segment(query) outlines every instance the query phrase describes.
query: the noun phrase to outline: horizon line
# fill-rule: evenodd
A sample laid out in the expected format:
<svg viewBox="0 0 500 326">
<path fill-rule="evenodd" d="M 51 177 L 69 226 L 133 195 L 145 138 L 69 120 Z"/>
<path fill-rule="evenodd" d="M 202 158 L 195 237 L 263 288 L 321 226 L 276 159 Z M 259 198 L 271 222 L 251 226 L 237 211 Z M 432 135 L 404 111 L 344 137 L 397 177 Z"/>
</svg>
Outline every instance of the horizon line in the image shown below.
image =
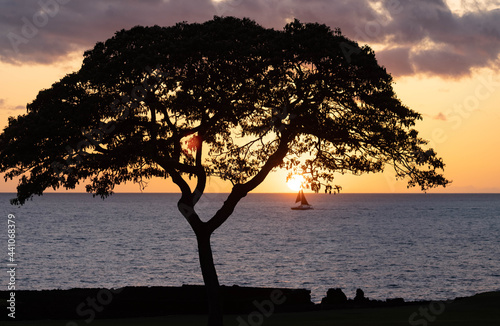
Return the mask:
<svg viewBox="0 0 500 326">
<path fill-rule="evenodd" d="M 333 194 L 332 192 L 331 194 L 322 192 L 314 193 L 316 192 L 310 192 L 307 194 L 313 195 L 317 194 L 332 195 L 345 195 L 368 194 L 383 194 L 406 195 L 446 195 L 469 194 L 495 194 L 500 195 L 500 191 L 498 192 L 433 192 L 368 192 L 344 192 Z M 115 192 L 109 195 L 122 194 L 183 194 L 180 192 Z M 48 194 L 84 194 L 93 195 L 92 193 L 84 192 L 74 192 L 70 191 L 64 192 L 53 192 L 47 192 L 40 195 L 32 195 L 35 196 L 42 196 Z M 296 194 L 296 192 L 251 192 L 247 194 Z M 202 194 L 230 194 L 230 192 L 205 192 Z M 0 194 L 16 194 L 16 192 L 10 192 L 0 191 Z M 97 197 L 98 195 L 94 195 Z"/>
</svg>

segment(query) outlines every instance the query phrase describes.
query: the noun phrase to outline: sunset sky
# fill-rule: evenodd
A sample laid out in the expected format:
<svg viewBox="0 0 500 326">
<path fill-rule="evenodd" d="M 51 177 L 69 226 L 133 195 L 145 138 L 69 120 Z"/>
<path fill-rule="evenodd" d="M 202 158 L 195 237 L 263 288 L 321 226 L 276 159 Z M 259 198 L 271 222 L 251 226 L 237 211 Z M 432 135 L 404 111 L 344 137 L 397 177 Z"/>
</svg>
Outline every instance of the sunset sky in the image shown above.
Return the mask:
<svg viewBox="0 0 500 326">
<path fill-rule="evenodd" d="M 346 36 L 362 44 L 369 44 L 375 51 L 379 62 L 394 76 L 396 93 L 403 103 L 423 115 L 424 120 L 418 123 L 417 128 L 446 163 L 445 175 L 454 182 L 449 187 L 430 192 L 500 192 L 500 0 L 448 0 L 388 0 L 378 1 L 356 0 L 221 0 L 156 0 L 138 1 L 124 0 L 94 1 L 70 0 L 12 1 L 0 0 L 0 127 L 4 128 L 9 117 L 25 113 L 27 104 L 34 99 L 39 90 L 46 88 L 67 74 L 80 68 L 84 51 L 93 47 L 96 42 L 108 39 L 118 30 L 131 28 L 136 25 L 152 25 L 169 26 L 181 21 L 192 22 L 203 22 L 217 16 L 249 17 L 264 27 L 282 29 L 286 23 L 296 18 L 303 22 L 317 22 L 340 28 Z M 419 189 L 407 190 L 405 181 L 396 181 L 388 166 L 384 174 L 356 176 L 338 176 L 336 183 L 343 187 L 344 192 L 415 192 Z M 291 192 L 285 183 L 285 172 L 275 172 L 255 191 L 260 192 Z M 152 180 L 145 192 L 175 192 L 178 188 L 164 180 Z M 230 189 L 228 184 L 212 179 L 207 192 L 226 192 Z M 4 183 L 2 178 L 0 192 L 14 192 L 18 181 Z M 125 185 L 117 191 L 139 192 L 137 185 Z"/>
</svg>

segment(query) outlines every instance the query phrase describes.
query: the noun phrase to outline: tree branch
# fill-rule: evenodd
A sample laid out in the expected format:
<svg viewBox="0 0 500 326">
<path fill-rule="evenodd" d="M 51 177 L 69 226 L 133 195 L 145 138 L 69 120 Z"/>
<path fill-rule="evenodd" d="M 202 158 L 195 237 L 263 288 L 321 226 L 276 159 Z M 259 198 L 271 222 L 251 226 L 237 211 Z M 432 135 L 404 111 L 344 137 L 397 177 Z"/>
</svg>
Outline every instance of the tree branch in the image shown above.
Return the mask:
<svg viewBox="0 0 500 326">
<path fill-rule="evenodd" d="M 195 200 L 197 201 L 201 195 L 199 197 L 196 193 L 192 193 L 190 188 L 186 181 L 182 177 L 180 173 L 174 168 L 170 164 L 166 159 L 156 158 L 156 162 L 169 174 L 173 182 L 178 186 L 181 191 L 182 195 L 178 202 L 178 208 L 181 213 L 186 219 L 196 234 L 203 228 L 203 223 L 199 217 L 194 210 Z"/>
<path fill-rule="evenodd" d="M 239 201 L 260 184 L 261 184 L 270 172 L 274 168 L 283 162 L 283 158 L 287 155 L 289 149 L 288 145 L 295 135 L 289 132 L 284 132 L 277 150 L 272 154 L 258 173 L 250 180 L 243 184 L 238 184 L 234 186 L 226 201 L 225 201 L 223 205 L 210 220 L 206 223 L 208 231 L 211 233 L 221 226 L 233 212 L 235 207 Z"/>
<path fill-rule="evenodd" d="M 193 207 L 197 202 L 204 192 L 206 185 L 206 172 L 202 164 L 202 151 L 203 139 L 199 136 L 196 152 L 196 169 L 197 183 L 194 194 L 195 195 L 193 199 Z"/>
</svg>

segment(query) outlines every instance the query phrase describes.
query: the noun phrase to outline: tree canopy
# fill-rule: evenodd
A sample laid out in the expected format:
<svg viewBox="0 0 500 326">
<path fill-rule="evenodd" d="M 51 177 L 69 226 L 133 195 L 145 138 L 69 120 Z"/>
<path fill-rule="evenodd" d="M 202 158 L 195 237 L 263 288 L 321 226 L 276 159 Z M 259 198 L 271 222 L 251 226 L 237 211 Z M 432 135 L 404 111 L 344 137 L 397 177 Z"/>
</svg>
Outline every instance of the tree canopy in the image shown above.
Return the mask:
<svg viewBox="0 0 500 326">
<path fill-rule="evenodd" d="M 138 27 L 117 32 L 115 36 L 84 53 L 84 63 L 79 71 L 68 75 L 48 89 L 42 91 L 27 108 L 28 114 L 9 119 L 9 124 L 0 137 L 1 155 L 0 167 L 6 178 L 20 178 L 16 203 L 21 204 L 33 195 L 40 195 L 46 188 L 74 188 L 82 179 L 87 181 L 87 191 L 104 196 L 111 193 L 115 185 L 129 181 L 139 182 L 152 177 L 171 177 L 180 188 L 187 191 L 183 176 L 196 177 L 198 195 L 203 193 L 206 177 L 215 176 L 251 190 L 275 167 L 297 168 L 306 175 L 313 190 L 319 191 L 322 185 L 328 190 L 335 173 L 352 172 L 356 174 L 382 171 L 387 163 L 394 167 L 399 177 L 408 177 L 410 186 L 419 185 L 423 190 L 449 182 L 436 170 L 443 168 L 443 163 L 433 150 L 423 148 L 426 143 L 413 128 L 420 115 L 402 104 L 392 89 L 392 77 L 378 64 L 373 51 L 367 46 L 361 47 L 325 25 L 292 22 L 281 31 L 266 29 L 249 20 L 228 17 L 197 24 L 180 23 L 171 27 Z"/>
</svg>

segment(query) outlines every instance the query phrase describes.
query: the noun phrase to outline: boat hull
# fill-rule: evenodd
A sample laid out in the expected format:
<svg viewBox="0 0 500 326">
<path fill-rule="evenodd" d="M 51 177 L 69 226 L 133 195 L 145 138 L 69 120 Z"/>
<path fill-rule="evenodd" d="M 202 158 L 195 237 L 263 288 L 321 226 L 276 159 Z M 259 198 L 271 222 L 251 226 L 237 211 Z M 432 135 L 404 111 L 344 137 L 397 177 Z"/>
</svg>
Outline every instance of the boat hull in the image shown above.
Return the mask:
<svg viewBox="0 0 500 326">
<path fill-rule="evenodd" d="M 313 207 L 309 205 L 302 205 L 295 207 L 291 207 L 292 210 L 309 210 L 313 209 Z"/>
</svg>

